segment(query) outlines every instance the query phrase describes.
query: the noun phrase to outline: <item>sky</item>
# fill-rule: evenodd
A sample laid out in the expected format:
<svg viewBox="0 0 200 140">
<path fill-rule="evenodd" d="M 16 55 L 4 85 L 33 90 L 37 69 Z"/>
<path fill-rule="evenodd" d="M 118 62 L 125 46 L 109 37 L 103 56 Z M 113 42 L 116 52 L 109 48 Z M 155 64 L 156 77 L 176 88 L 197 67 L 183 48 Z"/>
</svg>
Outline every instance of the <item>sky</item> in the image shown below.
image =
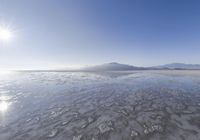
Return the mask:
<svg viewBox="0 0 200 140">
<path fill-rule="evenodd" d="M 0 0 L 0 28 L 8 28 L 13 37 L 8 41 L 0 40 L 0 69 L 41 69 L 75 67 L 93 65 L 111 62 L 116 62 L 140 66 L 151 66 L 175 62 L 186 63 L 200 63 L 200 0 Z"/>
</svg>

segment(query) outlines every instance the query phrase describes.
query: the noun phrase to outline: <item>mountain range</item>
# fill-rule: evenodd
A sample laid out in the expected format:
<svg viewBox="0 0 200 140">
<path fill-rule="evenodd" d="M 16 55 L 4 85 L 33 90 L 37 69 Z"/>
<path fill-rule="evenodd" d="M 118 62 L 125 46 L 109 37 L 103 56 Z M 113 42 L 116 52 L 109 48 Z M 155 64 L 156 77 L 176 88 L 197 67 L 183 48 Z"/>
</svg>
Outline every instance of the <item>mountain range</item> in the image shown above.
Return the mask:
<svg viewBox="0 0 200 140">
<path fill-rule="evenodd" d="M 164 69 L 177 70 L 195 70 L 199 69 L 200 71 L 200 64 L 190 64 L 178 63 L 174 63 L 157 66 L 149 67 L 139 67 L 126 64 L 121 64 L 116 62 L 112 62 L 110 63 L 106 63 L 101 65 L 91 66 L 85 67 L 80 69 L 80 70 L 85 71 L 123 71 L 140 70 L 160 70 Z"/>
<path fill-rule="evenodd" d="M 162 66 L 157 66 L 157 68 L 161 68 L 176 69 L 200 69 L 200 64 L 191 64 L 177 63 L 170 63 L 172 64 L 160 65 Z"/>
</svg>

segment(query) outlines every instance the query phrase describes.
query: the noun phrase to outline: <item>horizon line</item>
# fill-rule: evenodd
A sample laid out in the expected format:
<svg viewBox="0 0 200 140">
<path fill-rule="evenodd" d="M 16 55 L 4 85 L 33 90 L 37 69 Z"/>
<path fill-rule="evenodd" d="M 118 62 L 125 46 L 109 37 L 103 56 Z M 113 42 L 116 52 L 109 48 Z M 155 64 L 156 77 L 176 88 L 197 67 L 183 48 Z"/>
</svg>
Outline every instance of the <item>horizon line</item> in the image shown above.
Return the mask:
<svg viewBox="0 0 200 140">
<path fill-rule="evenodd" d="M 192 65 L 200 65 L 200 64 L 188 63 L 175 62 L 164 64 L 157 65 L 147 66 L 138 66 L 130 64 L 124 63 L 114 62 L 110 62 L 108 63 L 104 63 L 92 65 L 88 65 L 74 66 L 70 66 L 56 67 L 52 68 L 54 67 L 38 68 L 15 68 L 1 69 L 0 67 L 0 71 L 75 71 L 79 70 L 80 71 L 82 69 L 92 67 L 99 66 L 107 64 L 115 64 L 113 63 L 118 64 L 132 66 L 140 68 L 156 68 L 156 67 L 168 65 L 173 64 L 177 64 Z"/>
</svg>

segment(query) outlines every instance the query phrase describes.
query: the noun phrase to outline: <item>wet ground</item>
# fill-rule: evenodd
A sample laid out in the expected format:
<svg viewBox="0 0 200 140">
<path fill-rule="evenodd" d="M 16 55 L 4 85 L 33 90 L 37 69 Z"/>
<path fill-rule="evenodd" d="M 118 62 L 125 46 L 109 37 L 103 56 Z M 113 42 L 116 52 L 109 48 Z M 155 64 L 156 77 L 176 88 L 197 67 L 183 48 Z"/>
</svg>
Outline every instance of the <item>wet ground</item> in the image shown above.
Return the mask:
<svg viewBox="0 0 200 140">
<path fill-rule="evenodd" d="M 78 72 L 24 72 L 0 73 L 0 140 L 92 140 L 176 140 L 199 140 L 200 136 L 200 71 L 134 71 L 132 72 L 118 72 L 86 73 Z"/>
</svg>

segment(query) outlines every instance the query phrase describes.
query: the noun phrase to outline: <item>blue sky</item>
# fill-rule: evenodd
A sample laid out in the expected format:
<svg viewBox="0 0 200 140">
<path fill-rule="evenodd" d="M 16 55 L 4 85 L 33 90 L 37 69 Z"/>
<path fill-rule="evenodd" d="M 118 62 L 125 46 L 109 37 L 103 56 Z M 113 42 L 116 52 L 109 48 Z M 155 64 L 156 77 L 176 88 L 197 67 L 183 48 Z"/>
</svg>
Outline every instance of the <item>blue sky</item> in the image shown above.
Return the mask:
<svg viewBox="0 0 200 140">
<path fill-rule="evenodd" d="M 141 66 L 148 66 L 157 65 L 174 62 L 193 63 L 200 63 L 200 59 L 199 55 L 200 49 L 200 2 L 197 0 L 0 0 L 0 26 L 4 26 L 9 27 L 13 34 L 13 38 L 8 42 L 0 42 L 0 69 L 35 69 L 58 68 L 76 66 L 92 65 L 110 62 L 117 62 Z"/>
</svg>

